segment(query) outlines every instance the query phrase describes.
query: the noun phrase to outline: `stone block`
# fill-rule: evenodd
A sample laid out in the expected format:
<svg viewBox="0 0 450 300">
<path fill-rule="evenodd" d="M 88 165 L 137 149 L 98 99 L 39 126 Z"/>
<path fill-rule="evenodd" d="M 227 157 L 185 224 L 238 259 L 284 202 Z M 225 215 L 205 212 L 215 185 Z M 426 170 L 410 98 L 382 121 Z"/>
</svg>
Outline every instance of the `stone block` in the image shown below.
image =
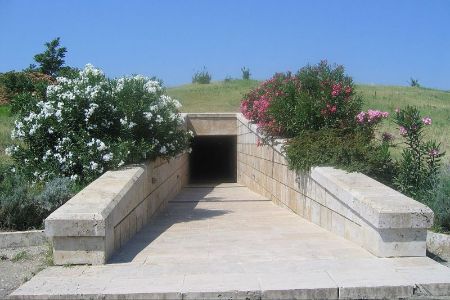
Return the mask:
<svg viewBox="0 0 450 300">
<path fill-rule="evenodd" d="M 104 237 L 55 237 L 52 239 L 53 249 L 53 256 L 54 264 L 58 265 L 67 264 L 89 264 L 96 265 L 105 263 L 107 258 L 106 253 L 105 241 Z"/>
<path fill-rule="evenodd" d="M 363 247 L 378 257 L 390 257 L 413 256 L 426 256 L 426 243 L 427 229 L 400 229 L 396 228 L 392 229 L 378 229 L 368 226 L 364 226 L 362 231 L 363 235 Z"/>
</svg>

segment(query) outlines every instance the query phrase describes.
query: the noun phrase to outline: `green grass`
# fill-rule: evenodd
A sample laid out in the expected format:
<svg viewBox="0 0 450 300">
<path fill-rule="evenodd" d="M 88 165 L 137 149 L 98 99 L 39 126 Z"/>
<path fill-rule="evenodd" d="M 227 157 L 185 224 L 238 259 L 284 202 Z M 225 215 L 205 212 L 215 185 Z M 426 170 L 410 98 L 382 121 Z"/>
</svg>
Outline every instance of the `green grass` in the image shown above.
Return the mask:
<svg viewBox="0 0 450 300">
<path fill-rule="evenodd" d="M 239 111 L 239 103 L 245 93 L 259 84 L 259 82 L 254 80 L 232 80 L 228 82 L 221 81 L 219 82 L 213 82 L 209 84 L 189 84 L 171 88 L 167 90 L 168 95 L 179 100 L 183 104 L 182 111 L 185 112 L 235 112 Z"/>
<path fill-rule="evenodd" d="M 12 259 L 10 259 L 14 262 L 16 262 L 27 259 L 29 258 L 29 254 L 25 251 L 21 251 L 17 253 L 16 253 Z"/>
</svg>

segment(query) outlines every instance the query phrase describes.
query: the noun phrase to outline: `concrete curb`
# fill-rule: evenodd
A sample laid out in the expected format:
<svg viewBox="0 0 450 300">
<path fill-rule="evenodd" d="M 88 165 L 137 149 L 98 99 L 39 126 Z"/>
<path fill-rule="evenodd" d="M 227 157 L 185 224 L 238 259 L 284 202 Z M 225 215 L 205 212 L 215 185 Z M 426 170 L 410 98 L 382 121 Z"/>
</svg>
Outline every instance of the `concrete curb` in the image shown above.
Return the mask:
<svg viewBox="0 0 450 300">
<path fill-rule="evenodd" d="M 21 247 L 36 246 L 42 245 L 47 242 L 47 238 L 43 230 L 32 230 L 30 231 L 3 232 L 0 232 L 0 249 L 9 248 Z"/>
<path fill-rule="evenodd" d="M 443 259 L 448 260 L 450 259 L 450 234 L 436 233 L 431 231 L 427 231 L 427 251 L 433 254 L 438 256 Z"/>
</svg>

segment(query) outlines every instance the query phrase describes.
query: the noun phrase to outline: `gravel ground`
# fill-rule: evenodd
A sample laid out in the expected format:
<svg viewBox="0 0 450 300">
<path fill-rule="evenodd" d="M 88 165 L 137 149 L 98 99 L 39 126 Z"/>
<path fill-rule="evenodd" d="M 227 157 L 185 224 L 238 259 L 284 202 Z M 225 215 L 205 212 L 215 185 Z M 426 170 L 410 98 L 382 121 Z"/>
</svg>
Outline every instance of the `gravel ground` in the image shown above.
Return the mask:
<svg viewBox="0 0 450 300">
<path fill-rule="evenodd" d="M 6 249 L 0 249 L 0 299 L 4 299 L 9 294 L 17 288 L 23 283 L 28 280 L 48 265 L 47 254 L 49 250 L 49 245 L 41 245 L 43 246 L 26 247 Z"/>
</svg>

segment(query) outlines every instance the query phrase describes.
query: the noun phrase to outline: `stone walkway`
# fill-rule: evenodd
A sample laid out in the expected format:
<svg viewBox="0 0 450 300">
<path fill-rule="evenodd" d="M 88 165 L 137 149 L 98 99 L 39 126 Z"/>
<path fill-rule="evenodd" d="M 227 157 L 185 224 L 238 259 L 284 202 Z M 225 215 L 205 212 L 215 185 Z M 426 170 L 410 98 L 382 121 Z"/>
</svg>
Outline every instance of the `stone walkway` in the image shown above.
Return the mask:
<svg viewBox="0 0 450 300">
<path fill-rule="evenodd" d="M 450 293 L 450 269 L 443 266 L 426 257 L 379 259 L 362 248 L 323 229 L 282 208 L 276 206 L 270 201 L 238 184 L 223 184 L 216 186 L 188 186 L 168 205 L 168 209 L 140 231 L 123 249 L 114 255 L 108 265 L 99 266 L 52 267 L 43 271 L 12 294 L 13 298 L 53 298 L 152 299 L 156 298 L 173 299 L 228 298 L 266 299 L 355 298 L 401 298 L 423 295 L 444 295 Z"/>
</svg>

